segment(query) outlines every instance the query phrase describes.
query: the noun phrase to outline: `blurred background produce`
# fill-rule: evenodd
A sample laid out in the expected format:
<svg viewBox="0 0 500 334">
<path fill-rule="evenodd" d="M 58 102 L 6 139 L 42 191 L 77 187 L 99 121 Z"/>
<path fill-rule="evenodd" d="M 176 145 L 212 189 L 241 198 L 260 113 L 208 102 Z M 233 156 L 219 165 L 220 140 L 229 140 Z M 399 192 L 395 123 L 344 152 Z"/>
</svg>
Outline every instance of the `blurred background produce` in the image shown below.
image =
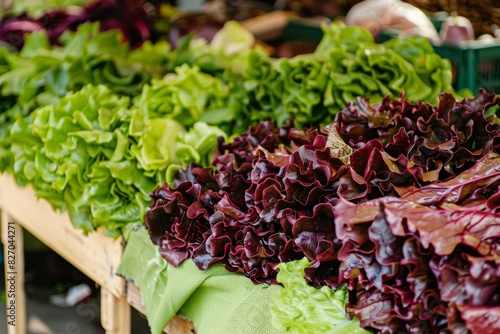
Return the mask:
<svg viewBox="0 0 500 334">
<path fill-rule="evenodd" d="M 421 36 L 427 38 L 434 43 L 439 43 L 439 37 L 436 29 L 425 13 L 416 7 L 398 0 L 365 0 L 351 8 L 347 14 L 345 20 L 348 25 L 356 25 L 366 27 L 378 40 L 383 29 L 388 28 L 397 29 L 401 35 L 408 36 Z"/>
<path fill-rule="evenodd" d="M 384 30 L 393 29 L 400 31 L 403 35 L 422 36 L 431 40 L 435 45 L 439 45 L 445 33 L 439 34 L 442 25 L 452 14 L 470 21 L 475 38 L 482 36 L 481 40 L 493 43 L 496 36 L 500 36 L 500 5 L 495 5 L 492 0 L 475 1 L 457 0 L 439 1 L 405 0 L 330 0 L 326 1 L 308 0 L 262 0 L 252 1 L 230 0 L 189 1 L 145 0 L 134 1 L 128 0 L 67 0 L 46 2 L 36 1 L 4 1 L 2 13 L 3 21 L 0 25 L 0 39 L 14 45 L 18 50 L 23 44 L 21 36 L 25 33 L 43 28 L 48 30 L 51 43 L 58 43 L 60 35 L 67 29 L 75 30 L 78 25 L 84 22 L 100 21 L 102 31 L 118 27 L 124 34 L 124 38 L 131 41 L 132 47 L 137 47 L 145 40 L 167 39 L 176 47 L 179 38 L 191 32 L 197 37 L 202 37 L 209 41 L 228 19 L 239 21 L 253 33 L 257 39 L 257 43 L 265 42 L 272 55 L 286 57 L 312 52 L 319 41 L 317 36 L 320 25 L 335 20 L 345 21 L 349 24 L 361 25 L 372 31 L 376 40 L 384 39 Z M 310 37 L 298 40 L 284 30 L 291 20 L 311 31 Z"/>
<path fill-rule="evenodd" d="M 418 0 L 404 0 L 404 1 L 417 7 L 436 17 L 441 16 L 443 12 L 448 13 L 456 12 L 459 15 L 467 18 L 471 21 L 475 34 L 476 38 L 484 34 L 490 34 L 493 25 L 500 26 L 500 2 L 493 0 L 442 0 L 438 1 Z"/>
</svg>

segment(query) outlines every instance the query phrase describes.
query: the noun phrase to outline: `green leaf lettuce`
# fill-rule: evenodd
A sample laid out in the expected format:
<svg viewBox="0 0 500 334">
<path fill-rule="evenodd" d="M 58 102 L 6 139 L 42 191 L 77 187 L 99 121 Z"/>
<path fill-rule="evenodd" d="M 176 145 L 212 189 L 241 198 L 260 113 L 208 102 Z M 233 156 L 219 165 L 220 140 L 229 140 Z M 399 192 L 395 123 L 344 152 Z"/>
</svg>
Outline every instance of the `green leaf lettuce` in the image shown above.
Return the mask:
<svg viewBox="0 0 500 334">
<path fill-rule="evenodd" d="M 339 287 L 337 291 L 325 286 L 320 289 L 309 286 L 304 278 L 304 269 L 311 264 L 307 258 L 279 264 L 278 267 L 280 270 L 277 276 L 277 280 L 285 287 L 275 295 L 271 301 L 272 322 L 275 327 L 280 328 L 285 328 L 288 333 L 307 334 L 325 333 L 348 334 L 358 334 L 370 333 L 360 327 L 359 319 L 355 318 L 349 319 L 346 310 L 346 305 L 348 301 L 348 292 L 345 288 Z"/>
</svg>

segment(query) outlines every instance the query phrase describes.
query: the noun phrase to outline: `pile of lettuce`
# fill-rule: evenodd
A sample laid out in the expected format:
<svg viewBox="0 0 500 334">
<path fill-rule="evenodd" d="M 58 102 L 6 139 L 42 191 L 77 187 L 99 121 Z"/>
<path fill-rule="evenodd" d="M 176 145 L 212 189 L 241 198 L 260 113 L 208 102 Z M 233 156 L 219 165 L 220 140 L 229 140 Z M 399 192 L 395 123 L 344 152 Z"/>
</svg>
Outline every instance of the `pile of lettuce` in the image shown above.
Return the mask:
<svg viewBox="0 0 500 334">
<path fill-rule="evenodd" d="M 17 120 L 10 129 L 13 158 L 13 172 L 18 184 L 31 184 L 37 197 L 47 199 L 55 209 L 68 211 L 74 226 L 87 232 L 103 225 L 108 234 L 116 236 L 124 225 L 139 223 L 149 202 L 148 193 L 166 179 L 166 170 L 170 165 L 185 166 L 188 162 L 208 163 L 212 148 L 219 137 L 223 138 L 227 135 L 220 129 L 201 122 L 194 123 L 189 129 L 174 119 L 156 116 L 151 113 L 142 114 L 134 107 L 129 97 L 115 94 L 104 85 L 95 86 L 87 85 L 77 92 L 66 95 L 54 104 L 38 108 L 28 117 Z"/>
<path fill-rule="evenodd" d="M 37 196 L 48 200 L 56 209 L 67 210 L 74 225 L 87 232 L 99 225 L 105 226 L 108 231 L 115 233 L 119 224 L 131 223 L 140 221 L 140 205 L 144 206 L 147 202 L 147 191 L 155 184 L 138 170 L 132 155 L 128 138 L 128 127 L 130 120 L 128 108 L 130 103 L 129 98 L 112 94 L 105 86 L 86 86 L 78 92 L 62 98 L 58 103 L 40 108 L 33 112 L 29 120 L 21 119 L 13 124 L 11 134 L 13 142 L 12 147 L 15 161 L 14 172 L 18 181 L 32 184 Z"/>
<path fill-rule="evenodd" d="M 375 43 L 369 31 L 359 27 L 346 27 L 337 22 L 323 27 L 324 35 L 315 53 L 291 58 L 274 59 L 256 54 L 252 55 L 250 60 L 251 64 L 246 73 L 242 96 L 244 102 L 242 116 L 252 121 L 257 120 L 275 119 L 280 125 L 291 116 L 296 121 L 298 126 L 325 125 L 333 121 L 336 113 L 348 102 L 353 102 L 359 95 L 369 99 L 374 103 L 379 103 L 385 96 L 396 97 L 403 91 L 407 99 L 413 103 L 422 101 L 437 104 L 439 93 L 446 92 L 454 93 L 452 86 L 452 75 L 450 62 L 434 53 L 431 45 L 426 39 L 420 38 L 395 39 L 382 44 Z"/>
<path fill-rule="evenodd" d="M 338 251 L 339 269 L 339 283 L 345 283 L 356 295 L 356 300 L 349 307 L 359 318 L 363 327 L 372 328 L 385 332 L 397 332 L 404 329 L 408 331 L 438 333 L 448 331 L 456 333 L 491 333 L 500 331 L 500 240 L 498 232 L 500 228 L 500 158 L 498 154 L 491 153 L 483 157 L 475 166 L 449 181 L 428 185 L 410 192 L 401 197 L 382 197 L 356 205 L 343 199 L 336 205 L 335 233 L 342 246 Z"/>
<path fill-rule="evenodd" d="M 163 42 L 155 44 L 145 43 L 141 48 L 134 50 L 122 42 L 120 33 L 116 30 L 99 33 L 99 24 L 82 24 L 75 33 L 67 32 L 62 36 L 62 46 L 52 46 L 44 32 L 31 33 L 26 39 L 26 43 L 21 52 L 13 53 L 4 48 L 0 47 L 0 112 L 0 171 L 10 170 L 13 163 L 9 149 L 10 141 L 8 130 L 14 121 L 27 116 L 38 107 L 52 105 L 69 92 L 77 91 L 87 84 L 104 85 L 117 94 L 125 96 L 135 96 L 141 93 L 143 85 L 150 82 L 154 77 L 160 77 L 166 73 L 169 54 L 169 45 Z"/>
<path fill-rule="evenodd" d="M 257 283 L 277 284 L 278 264 L 307 257 L 313 263 L 304 270 L 307 281 L 315 287 L 328 286 L 335 289 L 344 284 L 349 291 L 349 308 L 359 317 L 362 327 L 387 332 L 422 330 L 437 332 L 459 326 L 474 329 L 477 324 L 469 324 L 473 306 L 480 307 L 499 306 L 495 295 L 489 295 L 471 302 L 474 294 L 484 294 L 471 285 L 455 296 L 448 280 L 452 276 L 443 268 L 461 268 L 456 262 L 467 254 L 493 264 L 499 244 L 495 225 L 500 221 L 498 209 L 499 183 L 500 123 L 496 115 L 500 105 L 500 98 L 482 91 L 475 98 L 458 101 L 448 94 L 441 94 L 438 107 L 422 102 L 414 104 L 402 97 L 372 105 L 365 98 L 347 105 L 334 123 L 320 129 L 296 129 L 291 122 L 277 129 L 270 121 L 253 127 L 230 143 L 220 140 L 214 154 L 213 169 L 194 164 L 174 173 L 171 184 L 161 186 L 151 194 L 154 204 L 149 207 L 145 219 L 151 238 L 167 261 L 176 266 L 189 257 L 202 270 L 218 262 L 230 271 L 243 273 Z M 462 269 L 452 269 L 458 285 L 467 274 L 475 280 L 479 277 L 471 264 L 469 275 Z M 476 283 L 487 289 L 498 289 L 491 275 Z M 442 238 L 450 238 L 445 251 L 441 250 Z M 429 222 L 439 222 L 442 227 L 435 231 Z M 440 260 L 454 252 L 457 258 Z M 388 212 L 388 203 L 394 204 L 394 211 Z M 474 227 L 463 224 L 478 220 Z M 459 230 L 455 229 L 456 224 L 464 227 Z"/>
<path fill-rule="evenodd" d="M 445 181 L 461 173 L 475 165 L 479 158 L 490 152 L 500 153 L 500 123 L 497 116 L 500 102 L 500 98 L 481 90 L 476 97 L 458 102 L 449 94 L 441 94 L 439 104 L 436 108 L 426 103 L 412 104 L 402 98 L 391 101 L 387 98 L 381 103 L 371 107 L 368 100 L 358 99 L 355 104 L 349 104 L 337 115 L 336 128 L 341 138 L 354 150 L 350 158 L 351 170 L 340 193 L 345 199 L 356 200 L 385 196 L 399 196 L 411 190 L 433 182 Z"/>
</svg>

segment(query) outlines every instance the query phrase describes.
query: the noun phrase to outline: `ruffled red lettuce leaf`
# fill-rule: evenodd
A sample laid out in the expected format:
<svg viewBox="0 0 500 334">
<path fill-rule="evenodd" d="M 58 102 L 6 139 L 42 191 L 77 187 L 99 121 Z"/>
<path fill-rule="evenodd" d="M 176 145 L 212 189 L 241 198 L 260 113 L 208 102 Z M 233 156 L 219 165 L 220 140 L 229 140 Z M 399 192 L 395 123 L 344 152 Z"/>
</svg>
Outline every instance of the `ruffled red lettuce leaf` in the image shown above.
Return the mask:
<svg viewBox="0 0 500 334">
<path fill-rule="evenodd" d="M 426 186 L 411 192 L 402 198 L 385 197 L 357 204 L 340 199 L 335 208 L 335 219 L 336 235 L 342 242 L 342 247 L 338 252 L 338 258 L 342 261 L 339 274 L 340 283 L 345 283 L 351 291 L 356 292 L 356 297 L 351 304 L 351 308 L 360 319 L 362 325 L 391 333 L 403 330 L 435 333 L 448 330 L 459 333 L 467 328 L 474 333 L 482 333 L 472 314 L 475 307 L 487 307 L 493 310 L 500 305 L 500 214 L 497 206 L 488 205 L 489 200 L 484 193 L 496 198 L 500 192 L 499 186 L 500 156 L 492 153 L 482 158 L 477 165 L 451 180 Z"/>
<path fill-rule="evenodd" d="M 208 237 L 209 227 L 209 220 L 214 210 L 213 205 L 220 200 L 217 183 L 213 179 L 210 169 L 204 169 L 193 164 L 184 172 L 178 171 L 178 186 L 174 189 L 169 188 L 166 184 L 152 192 L 151 196 L 154 201 L 154 205 L 148 208 L 145 218 L 151 239 L 159 247 L 161 255 L 168 261 L 176 266 L 192 255 L 200 244 Z"/>
<path fill-rule="evenodd" d="M 490 152 L 500 153 L 500 123 L 492 121 L 493 116 L 489 115 L 489 110 L 495 110 L 500 104 L 500 98 L 481 90 L 475 98 L 458 101 L 450 94 L 441 94 L 438 108 L 424 102 L 413 104 L 402 98 L 394 100 L 385 99 L 380 104 L 370 105 L 368 100 L 358 99 L 356 103 L 347 105 L 337 116 L 335 124 L 340 137 L 355 150 L 350 156 L 351 172 L 344 177 L 339 195 L 351 200 L 360 200 L 367 197 L 376 198 L 383 196 L 400 196 L 413 188 L 418 188 L 434 182 L 448 180 L 470 168 L 483 156 Z"/>
<path fill-rule="evenodd" d="M 275 283 L 276 272 L 275 267 L 280 262 L 297 258 L 300 250 L 292 241 L 291 235 L 286 235 L 281 217 L 276 216 L 286 210 L 286 184 L 300 181 L 286 179 L 285 165 L 297 149 L 305 143 L 313 143 L 318 134 L 293 129 L 293 123 L 288 123 L 278 129 L 269 121 L 249 129 L 242 137 L 236 137 L 232 143 L 219 142 L 212 161 L 217 170 L 201 169 L 192 163 L 186 171 L 178 170 L 174 176 L 174 190 L 165 185 L 151 194 L 155 204 L 149 208 L 145 218 L 152 241 L 159 246 L 163 257 L 172 264 L 177 265 L 190 256 L 200 269 L 205 269 L 212 264 L 218 262 L 225 266 L 229 271 L 243 272 L 257 282 Z M 304 201 L 317 202 L 318 195 L 313 191 L 310 197 L 299 197 Z M 298 200 L 296 194 L 289 192 L 289 198 L 292 202 Z M 312 168 L 305 178 L 314 179 Z M 308 195 L 308 190 L 304 189 L 301 194 Z M 300 152 L 295 152 L 300 161 Z M 309 187 L 313 187 L 316 183 L 312 182 Z"/>
<path fill-rule="evenodd" d="M 475 166 L 448 181 L 432 184 L 425 187 L 408 192 L 401 198 L 427 206 L 441 206 L 445 204 L 456 204 L 462 207 L 468 206 L 472 206 L 476 203 L 486 203 L 489 209 L 493 209 L 498 206 L 495 205 L 496 196 L 492 198 L 500 181 L 500 160 L 498 156 L 493 154 L 486 156 L 477 162 Z"/>
<path fill-rule="evenodd" d="M 461 316 L 465 322 L 468 329 L 473 333 L 498 333 L 500 330 L 500 306 L 492 307 L 486 307 L 464 306 L 459 306 L 458 308 L 461 314 Z"/>
<path fill-rule="evenodd" d="M 306 280 L 315 287 L 326 285 L 335 288 L 343 283 L 350 292 L 349 309 L 360 318 L 362 326 L 389 333 L 406 332 L 438 333 L 467 327 L 459 311 L 451 305 L 493 306 L 496 302 L 496 273 L 486 272 L 478 276 L 472 271 L 482 259 L 496 257 L 500 199 L 498 167 L 499 123 L 488 121 L 488 109 L 499 105 L 500 99 L 482 92 L 475 99 L 458 101 L 443 93 L 438 108 L 422 103 L 413 105 L 402 98 L 393 101 L 385 100 L 377 107 L 369 106 L 367 101 L 359 100 L 357 106 L 348 106 L 333 125 L 317 130 L 295 130 L 291 122 L 278 129 L 269 121 L 254 127 L 230 143 L 220 140 L 213 156 L 214 169 L 204 181 L 199 181 L 191 168 L 177 175 L 174 192 L 180 189 L 187 200 L 185 211 L 197 212 L 186 228 L 194 235 L 184 234 L 186 227 L 174 220 L 182 216 L 162 218 L 167 202 L 154 204 L 149 222 L 153 241 L 160 237 L 166 246 L 163 251 L 181 252 L 181 257 L 191 257 L 201 270 L 218 261 L 228 270 L 245 274 L 256 283 L 276 283 L 276 265 L 306 256 L 313 263 L 305 269 Z M 208 190 L 200 190 L 204 182 L 211 184 Z M 207 206 L 205 211 L 199 211 L 200 203 Z M 473 133 L 482 131 L 482 135 L 476 139 Z M 490 262 L 481 265 L 493 268 Z"/>
</svg>

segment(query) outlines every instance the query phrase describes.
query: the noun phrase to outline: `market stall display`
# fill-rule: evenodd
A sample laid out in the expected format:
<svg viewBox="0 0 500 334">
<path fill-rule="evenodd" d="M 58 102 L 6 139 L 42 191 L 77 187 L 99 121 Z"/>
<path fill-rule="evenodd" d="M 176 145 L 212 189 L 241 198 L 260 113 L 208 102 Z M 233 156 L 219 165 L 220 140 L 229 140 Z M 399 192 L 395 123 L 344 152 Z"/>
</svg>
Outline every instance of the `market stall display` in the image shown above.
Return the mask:
<svg viewBox="0 0 500 334">
<path fill-rule="evenodd" d="M 473 2 L 465 0 L 456 0 L 432 2 L 423 0 L 403 0 L 406 2 L 414 5 L 429 13 L 441 13 L 439 14 L 456 12 L 460 16 L 466 17 L 471 21 L 476 38 L 483 34 L 487 34 L 491 33 L 492 25 L 500 26 L 500 7 L 498 3 L 494 1 L 485 0 L 475 1 Z"/>
<path fill-rule="evenodd" d="M 153 34 L 129 35 L 120 20 L 108 26 L 104 19 L 60 28 L 54 38 L 49 30 L 22 34 L 19 50 L 0 45 L 0 168 L 7 173 L 0 186 L 19 191 L 11 182 L 34 189 L 30 196 L 46 200 L 44 211 L 49 218 L 56 211 L 65 212 L 65 232 L 70 221 L 85 246 L 96 236 L 107 240 L 90 247 L 95 250 L 108 242 L 119 249 L 109 277 L 102 279 L 85 265 L 81 268 L 108 291 L 108 278 L 130 286 L 130 298 L 115 294 L 122 314 L 127 314 L 127 302 L 146 312 L 152 333 L 161 333 L 171 320 L 170 331 L 266 333 L 471 331 L 477 333 L 498 327 L 498 249 L 497 226 L 500 222 L 498 197 L 500 140 L 500 100 L 492 91 L 455 92 L 451 62 L 437 55 L 429 41 L 421 37 L 394 39 L 378 44 L 368 30 L 335 22 L 322 26 L 323 38 L 313 53 L 277 59 L 237 22 L 227 21 L 210 34 L 210 43 L 191 34 L 171 42 L 149 40 Z M 22 223 L 52 247 L 69 253 L 59 240 L 48 238 L 30 216 Z M 1 206 L 15 218 L 20 210 L 8 200 Z M 85 6 L 105 12 L 112 2 Z M 3 22 L 0 30 L 7 33 L 18 26 Z M 108 331 L 128 332 L 126 327 L 108 325 Z M 144 19 L 129 22 L 142 32 Z M 177 313 L 193 322 L 178 322 Z M 123 236 L 126 245 L 123 255 L 119 241 Z M 58 13 L 68 19 L 75 13 Z"/>
</svg>

